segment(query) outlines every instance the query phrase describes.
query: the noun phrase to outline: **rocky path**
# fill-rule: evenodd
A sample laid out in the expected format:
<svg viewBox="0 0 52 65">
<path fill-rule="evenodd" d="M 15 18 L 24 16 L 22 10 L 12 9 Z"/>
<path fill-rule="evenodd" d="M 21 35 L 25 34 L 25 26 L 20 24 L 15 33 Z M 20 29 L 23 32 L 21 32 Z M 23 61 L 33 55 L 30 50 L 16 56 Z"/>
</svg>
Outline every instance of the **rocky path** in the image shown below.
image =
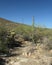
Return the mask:
<svg viewBox="0 0 52 65">
<path fill-rule="evenodd" d="M 45 51 L 37 47 L 36 46 L 37 50 L 33 52 L 31 56 L 22 55 L 24 51 L 24 49 L 26 49 L 25 52 L 29 51 L 28 48 L 31 49 L 33 47 L 30 48 L 31 47 L 27 47 L 29 48 L 25 47 L 23 48 L 22 48 L 18 51 L 16 49 L 15 53 L 18 53 L 19 52 L 21 54 L 13 57 L 9 57 L 8 60 L 9 62 L 5 64 L 8 65 L 52 65 L 52 55 L 49 51 Z M 34 52 L 35 52 L 35 53 L 34 54 Z"/>
<path fill-rule="evenodd" d="M 7 64 L 5 65 L 52 65 L 52 58 L 50 57 L 42 57 L 38 59 L 32 58 L 20 57 L 16 57 L 16 60 L 14 57 L 14 60 L 9 60 L 11 61 Z"/>
</svg>

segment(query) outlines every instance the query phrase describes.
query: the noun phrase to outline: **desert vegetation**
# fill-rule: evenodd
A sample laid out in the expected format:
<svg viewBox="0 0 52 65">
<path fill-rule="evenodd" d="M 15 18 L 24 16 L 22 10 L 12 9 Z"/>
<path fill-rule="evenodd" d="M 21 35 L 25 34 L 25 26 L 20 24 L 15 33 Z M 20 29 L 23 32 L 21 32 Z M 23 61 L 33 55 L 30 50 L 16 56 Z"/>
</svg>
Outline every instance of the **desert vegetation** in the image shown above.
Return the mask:
<svg viewBox="0 0 52 65">
<path fill-rule="evenodd" d="M 31 27 L 30 25 L 28 25 L 17 23 L 11 22 L 7 20 L 0 18 L 0 55 L 1 59 L 5 58 L 6 62 L 6 65 L 7 65 L 7 63 L 10 65 L 14 65 L 12 64 L 17 65 L 19 65 L 20 62 L 21 64 L 22 65 L 26 65 L 27 62 L 27 65 L 31 64 L 30 65 L 32 64 L 33 65 L 38 65 L 39 62 L 39 65 L 43 65 L 41 64 L 46 65 L 52 65 L 52 29 L 51 29 L 40 27 L 37 26 L 37 28 L 34 24 L 34 17 L 33 19 Z M 1 62 L 0 64 L 2 65 Z M 29 60 L 29 64 L 28 62 Z M 16 61 L 16 64 L 15 63 Z"/>
</svg>

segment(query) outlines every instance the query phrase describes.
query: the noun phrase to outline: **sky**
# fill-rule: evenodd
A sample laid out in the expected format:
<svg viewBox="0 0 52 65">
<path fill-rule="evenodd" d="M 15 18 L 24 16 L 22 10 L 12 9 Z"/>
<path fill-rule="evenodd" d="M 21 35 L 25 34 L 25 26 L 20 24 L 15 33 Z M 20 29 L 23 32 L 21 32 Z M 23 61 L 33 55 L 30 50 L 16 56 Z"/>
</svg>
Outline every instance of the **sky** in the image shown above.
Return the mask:
<svg viewBox="0 0 52 65">
<path fill-rule="evenodd" d="M 34 16 L 34 21 L 36 25 L 38 25 L 49 28 L 52 28 L 52 0 L 0 0 L 0 17 L 3 18 L 16 22 L 22 23 L 30 25 L 32 24 L 32 16 Z"/>
</svg>

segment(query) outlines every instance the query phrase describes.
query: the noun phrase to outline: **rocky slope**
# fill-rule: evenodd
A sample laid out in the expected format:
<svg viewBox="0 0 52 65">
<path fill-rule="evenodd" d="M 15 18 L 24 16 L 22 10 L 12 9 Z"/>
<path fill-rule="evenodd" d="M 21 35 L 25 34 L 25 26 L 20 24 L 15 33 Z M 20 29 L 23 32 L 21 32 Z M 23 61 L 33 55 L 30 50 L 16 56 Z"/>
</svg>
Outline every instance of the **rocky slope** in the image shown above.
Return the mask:
<svg viewBox="0 0 52 65">
<path fill-rule="evenodd" d="M 52 65 L 52 50 L 48 50 L 44 49 L 45 47 L 45 46 L 41 44 L 42 45 L 38 44 L 37 46 L 33 45 L 28 46 L 20 48 L 21 49 L 16 48 L 14 53 L 18 55 L 14 56 L 7 58 L 8 60 L 7 61 L 9 62 L 5 64 L 8 65 Z M 17 51 L 17 49 L 18 49 L 18 50 Z M 18 53 L 19 53 L 20 54 L 18 54 Z"/>
</svg>

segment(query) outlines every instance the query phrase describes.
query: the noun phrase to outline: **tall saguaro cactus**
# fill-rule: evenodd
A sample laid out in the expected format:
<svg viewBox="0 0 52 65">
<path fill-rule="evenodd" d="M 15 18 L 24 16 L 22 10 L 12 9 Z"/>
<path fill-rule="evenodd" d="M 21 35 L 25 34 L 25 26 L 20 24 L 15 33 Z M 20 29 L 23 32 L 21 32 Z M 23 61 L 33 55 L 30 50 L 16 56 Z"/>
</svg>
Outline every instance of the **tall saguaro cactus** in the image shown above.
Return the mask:
<svg viewBox="0 0 52 65">
<path fill-rule="evenodd" d="M 32 18 L 32 31 L 34 31 L 34 23 L 35 25 L 34 20 L 34 15 Z"/>
<path fill-rule="evenodd" d="M 32 41 L 34 44 L 34 32 L 35 28 L 34 23 L 35 25 L 34 20 L 34 15 L 32 18 Z"/>
</svg>

